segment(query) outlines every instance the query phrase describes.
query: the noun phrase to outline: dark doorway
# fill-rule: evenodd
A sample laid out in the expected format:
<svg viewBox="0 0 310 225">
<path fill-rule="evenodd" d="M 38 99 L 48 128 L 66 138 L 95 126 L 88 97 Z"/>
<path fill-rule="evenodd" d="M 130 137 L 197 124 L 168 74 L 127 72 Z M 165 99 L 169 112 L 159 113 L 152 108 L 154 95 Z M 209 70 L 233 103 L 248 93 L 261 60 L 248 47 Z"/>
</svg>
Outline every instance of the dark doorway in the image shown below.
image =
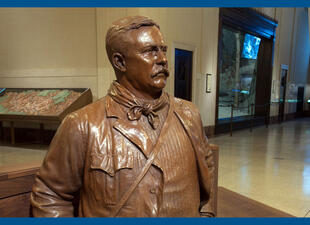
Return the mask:
<svg viewBox="0 0 310 225">
<path fill-rule="evenodd" d="M 186 100 L 191 101 L 192 79 L 192 70 L 193 52 L 191 51 L 176 48 L 175 51 L 175 89 L 174 93 L 175 97 L 181 98 Z"/>
<path fill-rule="evenodd" d="M 304 96 L 304 87 L 298 87 L 297 100 L 297 110 L 296 108 L 297 113 L 301 113 L 303 112 Z"/>
<path fill-rule="evenodd" d="M 257 120 L 258 124 L 261 122 L 265 123 L 263 122 L 269 123 L 270 109 L 271 88 L 272 84 L 272 66 L 273 44 L 273 40 L 268 39 L 266 38 L 262 38 L 262 43 L 261 48 L 258 54 L 257 76 L 256 85 L 256 90 L 255 107 L 253 114 Z"/>
<path fill-rule="evenodd" d="M 281 72 L 281 80 L 280 87 L 279 110 L 279 122 L 283 122 L 284 121 L 285 107 L 285 101 L 286 91 L 287 75 L 287 71 L 286 69 L 282 69 Z"/>
</svg>

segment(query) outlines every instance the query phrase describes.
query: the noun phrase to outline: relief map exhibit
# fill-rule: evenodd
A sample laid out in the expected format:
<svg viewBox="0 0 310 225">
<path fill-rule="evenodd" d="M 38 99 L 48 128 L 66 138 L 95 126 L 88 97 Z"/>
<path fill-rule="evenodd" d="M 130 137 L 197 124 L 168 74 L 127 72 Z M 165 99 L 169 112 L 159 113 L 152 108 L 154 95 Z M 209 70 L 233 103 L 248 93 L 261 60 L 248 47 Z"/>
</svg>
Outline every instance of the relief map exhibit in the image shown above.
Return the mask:
<svg viewBox="0 0 310 225">
<path fill-rule="evenodd" d="M 0 114 L 26 115 L 58 115 L 62 112 L 77 99 L 81 94 L 81 93 L 71 90 L 64 89 L 60 90 L 50 89 L 40 90 L 32 89 L 34 90 L 16 91 L 5 91 L 3 95 L 0 98 Z"/>
</svg>

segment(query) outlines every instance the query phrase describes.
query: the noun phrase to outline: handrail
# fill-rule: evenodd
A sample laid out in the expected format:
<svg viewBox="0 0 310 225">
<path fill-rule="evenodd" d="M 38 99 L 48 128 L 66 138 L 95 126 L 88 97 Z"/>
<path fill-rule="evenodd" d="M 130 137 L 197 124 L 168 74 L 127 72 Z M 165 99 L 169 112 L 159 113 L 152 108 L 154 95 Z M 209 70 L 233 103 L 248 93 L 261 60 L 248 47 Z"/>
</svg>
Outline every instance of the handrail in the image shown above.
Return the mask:
<svg viewBox="0 0 310 225">
<path fill-rule="evenodd" d="M 229 107 L 231 108 L 230 119 L 230 136 L 232 136 L 233 128 L 233 122 L 234 114 L 234 110 L 248 109 L 249 115 L 243 115 L 246 116 L 251 117 L 250 130 L 250 132 L 252 132 L 254 124 L 255 115 L 254 111 L 254 107 L 257 108 L 269 107 L 273 105 L 279 105 L 284 103 L 282 102 L 271 102 L 269 103 L 257 105 L 252 103 L 253 104 L 248 104 L 248 106 L 240 107 L 235 107 L 234 104 L 226 105 L 218 104 L 215 106 L 220 107 Z M 267 116 L 265 116 L 265 123 L 267 129 L 269 125 L 269 117 Z"/>
</svg>

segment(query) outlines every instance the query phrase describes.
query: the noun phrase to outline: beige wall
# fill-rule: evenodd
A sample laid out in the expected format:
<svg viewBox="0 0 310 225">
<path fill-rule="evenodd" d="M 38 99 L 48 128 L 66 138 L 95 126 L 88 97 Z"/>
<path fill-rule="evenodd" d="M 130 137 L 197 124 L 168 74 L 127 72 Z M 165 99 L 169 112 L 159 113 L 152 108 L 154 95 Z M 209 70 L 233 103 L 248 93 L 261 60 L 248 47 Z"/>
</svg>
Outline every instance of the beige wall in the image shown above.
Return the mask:
<svg viewBox="0 0 310 225">
<path fill-rule="evenodd" d="M 90 87 L 95 99 L 104 96 L 111 82 L 115 79 L 113 70 L 107 58 L 105 50 L 105 35 L 108 27 L 114 20 L 127 15 L 144 15 L 152 18 L 159 23 L 168 46 L 169 67 L 171 74 L 166 89 L 170 94 L 174 94 L 174 48 L 178 47 L 194 51 L 192 100 L 199 107 L 204 125 L 214 125 L 215 121 L 217 59 L 219 8 L 69 8 L 0 8 L 0 87 Z M 300 35 L 294 31 L 303 29 L 298 25 L 307 10 L 288 8 L 257 8 L 263 13 L 279 21 L 274 56 L 273 80 L 280 80 L 280 64 L 287 64 L 290 68 L 290 79 L 304 72 L 307 63 L 300 60 L 299 55 L 303 49 L 299 43 Z M 211 73 L 211 93 L 205 93 L 206 73 Z M 272 109 L 273 116 L 277 114 L 277 106 Z"/>
<path fill-rule="evenodd" d="M 96 41 L 96 29 L 95 8 L 62 8 L 0 8 L 0 86 L 3 87 L 76 87 L 90 87 L 96 97 L 97 95 L 97 72 Z"/>
<path fill-rule="evenodd" d="M 202 52 L 201 75 L 203 76 L 197 79 L 197 87 L 198 85 L 196 96 L 197 101 L 196 102 L 200 110 L 204 126 L 211 125 L 215 125 L 216 101 L 216 95 L 217 73 L 217 68 L 218 46 L 218 35 L 219 13 L 219 9 L 205 8 L 203 11 L 202 36 Z M 211 86 L 211 93 L 206 93 L 206 74 L 211 74 L 211 80 L 210 78 Z"/>
<path fill-rule="evenodd" d="M 276 8 L 273 18 L 278 21 L 278 26 L 276 32 L 276 39 L 274 49 L 274 60 L 273 69 L 272 80 L 276 87 L 280 85 L 280 81 L 281 65 L 284 64 L 289 66 L 292 55 L 291 48 L 293 38 L 292 33 L 293 35 L 294 14 L 294 9 L 290 8 Z M 279 86 L 272 93 L 271 99 L 275 101 L 279 101 Z M 271 116 L 277 115 L 279 109 L 277 104 L 271 107 Z M 287 106 L 286 109 L 287 111 Z"/>
<path fill-rule="evenodd" d="M 307 75 L 309 70 L 310 43 L 309 36 L 308 14 L 307 9 L 303 8 L 260 8 L 259 10 L 262 12 L 278 21 L 278 27 L 276 31 L 276 38 L 274 52 L 274 59 L 272 79 L 275 87 L 280 84 L 280 79 L 281 65 L 283 64 L 288 65 L 289 69 L 288 71 L 287 88 L 287 100 L 292 96 L 288 95 L 294 91 L 288 92 L 293 89 L 296 93 L 298 86 L 306 86 Z M 286 103 L 285 108 L 285 113 L 292 113 L 296 112 L 296 103 Z M 272 93 L 271 100 L 277 100 L 279 96 L 279 88 L 273 88 Z M 278 106 L 276 105 L 271 108 L 271 115 L 273 116 L 278 114 Z"/>
<path fill-rule="evenodd" d="M 310 58 L 310 41 L 309 34 L 308 13 L 308 9 L 304 8 L 296 8 L 295 29 L 296 30 L 295 34 L 294 45 L 292 46 L 293 56 L 291 62 L 291 80 L 296 86 L 296 91 L 298 86 L 302 86 L 306 87 L 307 81 L 307 76 L 309 76 L 310 64 L 309 66 Z M 289 112 L 296 112 L 296 106 L 292 103 L 290 109 L 289 107 Z M 304 97 L 310 97 L 306 92 Z"/>
</svg>

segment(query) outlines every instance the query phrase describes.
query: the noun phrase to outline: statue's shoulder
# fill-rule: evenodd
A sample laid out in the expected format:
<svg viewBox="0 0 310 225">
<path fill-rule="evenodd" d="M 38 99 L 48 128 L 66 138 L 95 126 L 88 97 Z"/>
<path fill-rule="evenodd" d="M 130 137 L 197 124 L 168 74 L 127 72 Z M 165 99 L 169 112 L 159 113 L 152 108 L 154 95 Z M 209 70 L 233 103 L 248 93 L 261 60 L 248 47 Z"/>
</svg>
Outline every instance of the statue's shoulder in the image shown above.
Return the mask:
<svg viewBox="0 0 310 225">
<path fill-rule="evenodd" d="M 94 102 L 87 105 L 76 111 L 79 114 L 89 114 L 104 113 L 105 106 L 108 96 L 106 96 L 99 99 Z"/>
<path fill-rule="evenodd" d="M 105 117 L 106 112 L 105 108 L 106 102 L 108 97 L 106 96 L 102 98 L 101 98 L 96 101 L 85 106 L 67 115 L 67 118 L 72 118 L 70 119 L 76 120 L 80 122 L 95 120 L 99 120 L 98 119 L 100 116 L 102 118 Z"/>
<path fill-rule="evenodd" d="M 176 97 L 170 96 L 171 100 L 172 101 L 176 111 L 190 118 L 200 118 L 199 110 L 195 104 L 189 101 L 182 99 Z"/>
</svg>

